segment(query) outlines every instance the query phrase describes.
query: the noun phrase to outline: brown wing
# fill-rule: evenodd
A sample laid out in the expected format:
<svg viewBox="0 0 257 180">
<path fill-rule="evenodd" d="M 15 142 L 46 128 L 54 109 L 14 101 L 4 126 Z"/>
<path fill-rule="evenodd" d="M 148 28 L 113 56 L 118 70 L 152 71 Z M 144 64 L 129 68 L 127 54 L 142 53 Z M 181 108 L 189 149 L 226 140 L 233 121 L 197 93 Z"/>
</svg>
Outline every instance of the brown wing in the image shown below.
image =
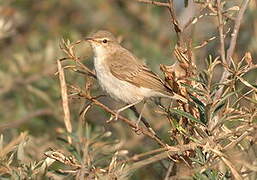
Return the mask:
<svg viewBox="0 0 257 180">
<path fill-rule="evenodd" d="M 150 88 L 167 95 L 172 95 L 172 90 L 164 85 L 163 81 L 145 65 L 137 60 L 130 52 L 125 49 L 121 49 L 120 51 L 116 52 L 107 59 L 108 64 L 111 72 L 116 78 L 129 82 L 138 87 Z"/>
</svg>

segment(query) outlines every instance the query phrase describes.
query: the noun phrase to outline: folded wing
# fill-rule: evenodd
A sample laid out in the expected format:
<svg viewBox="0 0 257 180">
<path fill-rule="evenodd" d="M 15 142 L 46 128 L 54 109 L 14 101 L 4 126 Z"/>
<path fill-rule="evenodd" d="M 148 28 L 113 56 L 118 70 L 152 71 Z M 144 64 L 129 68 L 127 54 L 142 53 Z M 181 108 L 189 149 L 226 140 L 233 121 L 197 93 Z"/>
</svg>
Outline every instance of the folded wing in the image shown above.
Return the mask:
<svg viewBox="0 0 257 180">
<path fill-rule="evenodd" d="M 171 88 L 167 87 L 162 80 L 145 65 L 136 59 L 130 52 L 125 49 L 122 49 L 122 50 L 115 53 L 109 57 L 111 59 L 107 59 L 107 62 L 110 68 L 110 72 L 117 78 L 121 80 L 127 81 L 136 86 L 139 87 L 149 88 L 166 95 L 172 95 L 172 91 Z M 119 55 L 115 54 L 119 52 Z"/>
</svg>

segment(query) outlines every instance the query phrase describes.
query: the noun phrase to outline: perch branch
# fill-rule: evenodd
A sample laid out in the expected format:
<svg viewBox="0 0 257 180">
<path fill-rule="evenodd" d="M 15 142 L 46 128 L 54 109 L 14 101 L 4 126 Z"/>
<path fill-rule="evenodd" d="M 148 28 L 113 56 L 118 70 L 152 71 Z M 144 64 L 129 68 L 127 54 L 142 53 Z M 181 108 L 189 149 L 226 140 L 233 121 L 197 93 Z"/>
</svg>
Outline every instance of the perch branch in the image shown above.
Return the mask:
<svg viewBox="0 0 257 180">
<path fill-rule="evenodd" d="M 75 55 L 74 50 L 75 45 L 83 41 L 80 40 L 74 43 L 70 43 L 69 41 L 65 42 L 63 39 L 62 44 L 60 44 L 60 48 L 65 52 L 68 57 L 67 58 L 63 58 L 57 62 L 60 62 L 61 60 L 70 59 L 76 62 L 78 66 L 82 68 L 86 71 L 89 76 L 96 78 L 96 77 L 95 73 L 78 60 L 80 59 Z M 156 140 L 158 144 L 165 147 L 167 145 L 161 141 L 163 140 L 161 140 L 150 126 L 150 125 L 144 118 L 142 119 L 145 126 L 147 127 L 148 131 L 142 128 L 143 129 L 139 129 L 142 133 Z M 116 113 L 106 106 L 98 101 L 96 98 L 92 98 L 89 94 L 89 93 L 82 93 L 80 92 L 82 91 L 75 87 L 72 88 L 81 96 L 89 100 L 95 104 L 96 105 L 101 107 L 108 112 L 109 112 L 113 115 L 116 115 Z M 119 120 L 120 119 L 125 122 L 130 126 L 136 129 L 137 128 L 136 124 L 133 123 L 129 120 L 121 116 L 120 116 Z M 88 91 L 88 88 L 86 88 L 86 92 Z M 68 116 L 69 114 L 69 112 L 65 112 L 67 113 Z M 66 127 L 70 126 L 68 125 L 68 123 Z M 63 75 L 62 75 L 63 77 L 65 76 Z M 63 67 L 62 70 L 63 72 Z M 60 76 L 60 71 L 59 74 Z M 133 109 L 132 110 L 135 112 Z"/>
<path fill-rule="evenodd" d="M 166 147 L 166 145 L 156 134 L 151 131 L 146 130 L 145 128 L 139 127 L 134 123 L 130 120 L 120 115 L 118 115 L 119 119 L 123 122 L 127 124 L 131 127 L 135 129 L 137 129 L 145 135 L 156 141 L 158 144 L 164 147 Z M 108 107 L 96 99 L 91 97 L 91 96 L 86 93 L 82 92 L 78 90 L 78 95 L 87 99 L 94 103 L 96 105 L 100 107 L 107 112 L 115 116 L 116 116 L 116 112 L 112 110 Z"/>
</svg>

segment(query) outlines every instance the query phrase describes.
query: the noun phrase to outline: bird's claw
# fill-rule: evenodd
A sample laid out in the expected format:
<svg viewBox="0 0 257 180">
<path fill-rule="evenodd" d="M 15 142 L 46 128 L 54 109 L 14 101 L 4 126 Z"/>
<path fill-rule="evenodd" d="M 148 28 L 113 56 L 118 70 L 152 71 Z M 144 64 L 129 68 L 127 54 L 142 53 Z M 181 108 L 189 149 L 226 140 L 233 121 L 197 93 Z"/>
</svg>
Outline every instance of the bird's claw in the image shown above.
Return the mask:
<svg viewBox="0 0 257 180">
<path fill-rule="evenodd" d="M 139 125 L 141 118 L 142 117 L 139 117 L 135 125 L 136 126 L 135 131 L 139 131 L 140 130 Z"/>
<path fill-rule="evenodd" d="M 140 135 L 142 133 L 140 127 L 139 128 L 139 123 L 136 123 L 135 127 L 132 129 L 137 133 L 135 134 Z"/>
<path fill-rule="evenodd" d="M 134 128 L 133 129 L 137 135 L 140 135 L 142 133 L 140 128 L 138 126 Z"/>
<path fill-rule="evenodd" d="M 119 117 L 119 111 L 117 111 L 115 115 L 115 119 L 113 120 L 117 121 Z"/>
<path fill-rule="evenodd" d="M 114 120 L 114 115 L 111 114 L 110 118 L 105 122 L 108 123 L 109 123 Z"/>
<path fill-rule="evenodd" d="M 117 121 L 119 117 L 119 111 L 117 111 L 114 116 L 112 113 L 111 116 L 106 122 L 109 123 L 114 120 L 115 121 Z"/>
</svg>

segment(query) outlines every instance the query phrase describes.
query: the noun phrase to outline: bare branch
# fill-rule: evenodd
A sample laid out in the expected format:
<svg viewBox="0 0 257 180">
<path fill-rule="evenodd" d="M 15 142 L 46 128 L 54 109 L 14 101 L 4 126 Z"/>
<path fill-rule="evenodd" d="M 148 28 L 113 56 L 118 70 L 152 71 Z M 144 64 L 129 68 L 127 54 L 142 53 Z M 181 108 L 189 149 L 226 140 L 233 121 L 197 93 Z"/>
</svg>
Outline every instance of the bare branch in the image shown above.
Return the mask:
<svg viewBox="0 0 257 180">
<path fill-rule="evenodd" d="M 141 127 L 139 127 L 134 123 L 130 120 L 120 115 L 118 115 L 118 118 L 122 121 L 127 124 L 131 127 L 135 129 L 138 129 L 138 131 L 143 133 L 145 135 L 156 141 L 158 144 L 164 147 L 166 147 L 166 144 L 162 142 L 162 141 L 153 131 L 149 131 Z M 107 112 L 109 112 L 111 114 L 116 116 L 117 113 L 114 111 L 110 109 L 110 108 L 103 104 L 95 98 L 91 97 L 91 96 L 84 92 L 79 89 L 74 88 L 74 90 L 78 92 L 78 95 L 87 99 L 94 103 L 96 105 L 100 107 Z"/>
<path fill-rule="evenodd" d="M 232 55 L 233 55 L 236 43 L 237 37 L 239 30 L 240 26 L 243 16 L 244 13 L 250 0 L 244 0 L 241 5 L 239 12 L 236 19 L 234 28 L 232 33 L 232 37 L 230 43 L 229 49 L 227 50 L 227 54 L 226 61 L 228 66 L 230 65 L 232 60 L 231 59 Z M 230 73 L 226 70 L 225 70 L 221 77 L 220 82 L 221 83 L 228 78 L 229 74 Z M 223 91 L 224 87 L 223 85 L 216 93 L 214 99 L 219 99 Z"/>
<path fill-rule="evenodd" d="M 152 4 L 158 6 L 169 8 L 170 8 L 170 4 L 168 3 L 161 2 L 150 0 L 136 0 L 139 2 L 148 4 Z"/>
<path fill-rule="evenodd" d="M 205 40 L 199 45 L 194 47 L 194 49 L 198 49 L 203 47 L 207 45 L 208 45 L 208 43 L 216 39 L 218 37 L 214 36 L 210 38 L 206 40 Z"/>
<path fill-rule="evenodd" d="M 14 150 L 12 149 L 18 148 L 15 146 L 19 144 L 23 141 L 25 141 L 28 136 L 28 133 L 26 132 L 22 132 L 18 137 L 14 139 L 4 147 L 0 149 L 0 158 L 3 159 L 6 155 L 7 154 L 12 151 Z"/>
<path fill-rule="evenodd" d="M 80 58 L 75 55 L 74 51 L 74 47 L 78 44 L 82 42 L 81 40 L 78 41 L 74 43 L 70 44 L 70 42 L 63 40 L 62 41 L 60 44 L 60 49 L 64 51 L 63 52 L 69 57 L 67 57 L 60 59 L 60 61 L 68 59 L 70 59 L 76 62 L 76 64 L 84 70 L 85 70 L 85 74 L 86 72 L 87 74 L 96 78 L 95 72 L 91 70 L 86 66 L 82 63 L 80 62 Z"/>
<path fill-rule="evenodd" d="M 80 62 L 78 57 L 75 55 L 74 50 L 74 46 L 82 41 L 78 41 L 76 42 L 71 44 L 69 41 L 66 42 L 63 40 L 61 48 L 68 56 L 67 60 L 68 59 L 70 59 L 77 63 L 78 67 L 82 67 L 86 72 L 88 76 L 90 76 L 94 78 L 96 78 L 96 77 L 95 73 L 82 63 Z M 75 87 L 73 87 L 73 89 L 78 95 L 83 97 L 89 100 L 96 105 L 99 106 L 106 111 L 112 114 L 112 115 L 116 115 L 116 112 L 115 112 L 103 104 L 99 102 L 96 98 L 91 97 L 88 92 L 89 89 L 87 87 L 85 93 L 81 90 Z M 164 147 L 166 146 L 150 126 L 150 125 L 143 117 L 143 122 L 148 129 L 148 131 L 144 129 L 143 128 L 139 129 L 139 131 L 157 141 L 157 143 Z M 138 126 L 129 120 L 121 116 L 118 118 L 125 122 L 131 127 L 136 129 L 137 127 Z M 59 65 L 58 63 L 59 76 L 61 76 L 63 79 L 64 77 L 63 69 L 61 66 L 60 61 L 63 60 L 63 59 L 59 60 L 58 61 Z M 69 111 L 65 112 L 67 117 L 69 115 Z M 67 109 L 67 107 L 66 102 L 63 106 Z M 69 123 L 67 122 L 68 124 L 66 125 L 67 131 L 68 129 Z M 62 72 L 62 75 L 60 75 L 60 69 L 59 71 L 60 68 Z M 64 89 L 65 93 L 68 89 Z M 63 95 L 66 96 L 65 94 Z"/>
<path fill-rule="evenodd" d="M 219 29 L 220 45 L 220 49 L 221 59 L 224 64 L 226 63 L 225 52 L 224 36 L 224 31 L 223 33 L 224 29 L 223 23 L 222 10 L 223 8 L 221 4 L 221 0 L 217 0 L 217 13 L 218 17 Z"/>
<path fill-rule="evenodd" d="M 174 28 L 177 34 L 178 38 L 180 38 L 181 29 L 179 25 L 178 20 L 177 20 L 174 7 L 173 0 L 168 0 L 169 4 L 169 11 L 172 19 L 171 19 L 174 26 Z"/>
<path fill-rule="evenodd" d="M 64 113 L 64 120 L 65 126 L 67 130 L 67 132 L 71 133 L 72 131 L 72 127 L 70 117 L 70 113 L 68 100 L 67 89 L 64 73 L 60 60 L 57 60 L 57 63 L 59 75 L 61 89 L 62 101 Z M 68 136 L 68 142 L 71 143 L 71 138 L 72 137 Z"/>
<path fill-rule="evenodd" d="M 174 162 L 170 162 L 168 169 L 165 176 L 164 180 L 169 180 L 170 178 L 170 176 L 172 172 L 172 170 L 174 166 Z"/>
<path fill-rule="evenodd" d="M 168 8 L 169 12 L 170 12 L 171 18 L 172 23 L 174 26 L 175 31 L 178 37 L 179 38 L 180 38 L 181 28 L 180 29 L 179 24 L 177 20 L 174 8 L 173 1 L 174 0 L 167 0 L 168 2 L 166 3 L 157 1 L 149 0 L 136 0 L 139 2 L 149 4 L 155 5 L 157 6 L 164 7 Z"/>
<path fill-rule="evenodd" d="M 235 23 L 233 31 L 231 35 L 232 37 L 230 41 L 230 45 L 228 50 L 227 51 L 227 56 L 226 58 L 229 65 L 230 65 L 231 61 L 231 58 L 234 52 L 236 44 L 238 34 L 239 30 L 243 17 L 245 11 L 247 7 L 249 2 L 251 1 L 249 0 L 244 0 L 241 5 L 239 12 L 235 21 Z"/>
</svg>

